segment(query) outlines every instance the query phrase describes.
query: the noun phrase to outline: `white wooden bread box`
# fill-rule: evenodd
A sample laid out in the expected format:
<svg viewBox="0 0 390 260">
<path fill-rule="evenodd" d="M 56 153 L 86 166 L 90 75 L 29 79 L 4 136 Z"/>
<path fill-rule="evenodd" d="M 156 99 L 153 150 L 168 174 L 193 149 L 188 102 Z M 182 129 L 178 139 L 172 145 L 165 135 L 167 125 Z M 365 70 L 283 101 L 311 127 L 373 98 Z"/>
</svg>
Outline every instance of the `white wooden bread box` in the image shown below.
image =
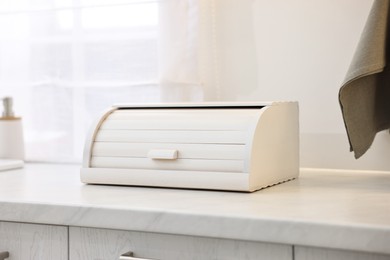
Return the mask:
<svg viewBox="0 0 390 260">
<path fill-rule="evenodd" d="M 117 105 L 108 110 L 95 124 L 86 140 L 81 178 L 83 183 L 147 186 L 244 191 L 250 192 L 296 178 L 299 173 L 299 147 L 298 102 L 266 102 L 264 103 L 225 103 Z"/>
</svg>

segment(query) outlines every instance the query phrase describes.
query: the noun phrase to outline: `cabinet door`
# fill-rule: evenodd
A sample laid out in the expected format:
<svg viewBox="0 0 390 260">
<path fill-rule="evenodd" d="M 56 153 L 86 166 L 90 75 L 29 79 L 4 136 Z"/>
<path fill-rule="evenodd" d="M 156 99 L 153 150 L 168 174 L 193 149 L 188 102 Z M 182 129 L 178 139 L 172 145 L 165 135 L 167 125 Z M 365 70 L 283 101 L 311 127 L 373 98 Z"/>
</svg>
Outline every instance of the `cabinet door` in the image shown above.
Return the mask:
<svg viewBox="0 0 390 260">
<path fill-rule="evenodd" d="M 64 260 L 68 259 L 68 244 L 67 227 L 61 226 L 41 225 L 20 223 L 4 222 L 0 222 L 0 252 L 6 251 L 9 252 L 9 260 L 24 260 L 28 259 L 33 260 Z"/>
<path fill-rule="evenodd" d="M 295 260 L 390 260 L 390 255 L 386 255 L 376 254 L 361 252 L 341 250 L 330 249 L 322 248 L 304 247 L 296 246 L 294 252 L 295 250 Z"/>
<path fill-rule="evenodd" d="M 259 260 L 263 259 L 272 260 L 292 260 L 292 246 L 263 243 L 231 240 L 188 236 L 160 234 L 152 233 L 86 228 L 70 227 L 70 260 L 118 260 L 120 255 L 129 251 L 133 252 L 135 257 L 150 259 L 162 260 L 167 259 L 171 260 L 202 259 L 202 260 L 213 259 L 233 260 L 254 259 Z"/>
</svg>

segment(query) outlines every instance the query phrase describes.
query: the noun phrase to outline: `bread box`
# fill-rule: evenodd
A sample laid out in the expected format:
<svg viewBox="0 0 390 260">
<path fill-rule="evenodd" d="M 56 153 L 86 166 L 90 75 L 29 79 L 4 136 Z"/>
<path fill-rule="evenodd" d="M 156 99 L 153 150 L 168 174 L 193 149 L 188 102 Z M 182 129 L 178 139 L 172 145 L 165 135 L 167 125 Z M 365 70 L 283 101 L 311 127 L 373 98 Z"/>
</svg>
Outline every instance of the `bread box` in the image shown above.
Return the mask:
<svg viewBox="0 0 390 260">
<path fill-rule="evenodd" d="M 223 103 L 175 104 L 115 105 L 102 115 L 92 128 L 86 141 L 80 180 L 85 183 L 165 187 L 243 191 L 250 192 L 296 178 L 299 173 L 299 145 L 298 106 L 297 102 L 266 102 L 262 103 Z"/>
</svg>

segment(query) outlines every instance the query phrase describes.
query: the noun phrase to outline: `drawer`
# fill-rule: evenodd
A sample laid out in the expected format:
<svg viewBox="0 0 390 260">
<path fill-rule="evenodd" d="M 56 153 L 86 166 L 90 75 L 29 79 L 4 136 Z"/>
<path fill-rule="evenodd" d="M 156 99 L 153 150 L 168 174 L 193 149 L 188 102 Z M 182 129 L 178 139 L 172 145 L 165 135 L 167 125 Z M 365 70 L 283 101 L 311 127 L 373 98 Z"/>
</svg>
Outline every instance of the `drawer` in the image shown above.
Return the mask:
<svg viewBox="0 0 390 260">
<path fill-rule="evenodd" d="M 70 260 L 118 260 L 121 254 L 131 251 L 134 253 L 134 257 L 161 260 L 174 260 L 199 259 L 206 260 L 211 259 L 215 260 L 219 259 L 228 260 L 246 259 L 249 260 L 254 259 L 259 260 L 263 259 L 270 260 L 292 260 L 292 246 L 255 242 L 188 236 L 162 234 L 141 232 L 88 228 L 70 227 Z"/>
<path fill-rule="evenodd" d="M 325 248 L 307 247 L 301 246 L 296 246 L 294 251 L 295 253 L 295 258 L 293 259 L 300 260 L 390 260 L 390 255 L 386 255 L 371 253 L 354 251 L 342 250 L 331 249 Z"/>
<path fill-rule="evenodd" d="M 63 226 L 40 225 L 20 223 L 4 222 L 0 222 L 0 252 L 9 252 L 9 258 L 6 260 L 24 260 L 28 259 L 35 260 L 68 260 L 68 228 Z"/>
</svg>

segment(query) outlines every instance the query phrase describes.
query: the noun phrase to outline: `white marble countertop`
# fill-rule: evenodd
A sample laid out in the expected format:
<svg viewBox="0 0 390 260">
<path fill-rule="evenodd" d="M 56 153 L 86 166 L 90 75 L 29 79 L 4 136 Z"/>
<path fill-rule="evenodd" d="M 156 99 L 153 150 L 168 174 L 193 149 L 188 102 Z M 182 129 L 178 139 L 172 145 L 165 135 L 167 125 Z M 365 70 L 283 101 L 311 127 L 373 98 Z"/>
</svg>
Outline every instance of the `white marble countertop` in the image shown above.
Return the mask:
<svg viewBox="0 0 390 260">
<path fill-rule="evenodd" d="M 25 169 L 0 172 L 0 220 L 9 221 L 106 228 L 215 237 L 334 248 L 390 254 L 390 173 L 382 172 L 365 172 L 326 170 L 301 170 L 301 178 L 253 193 L 188 190 L 155 188 L 88 185 L 82 184 L 79 180 L 79 165 L 39 164 L 27 164 Z"/>
</svg>

